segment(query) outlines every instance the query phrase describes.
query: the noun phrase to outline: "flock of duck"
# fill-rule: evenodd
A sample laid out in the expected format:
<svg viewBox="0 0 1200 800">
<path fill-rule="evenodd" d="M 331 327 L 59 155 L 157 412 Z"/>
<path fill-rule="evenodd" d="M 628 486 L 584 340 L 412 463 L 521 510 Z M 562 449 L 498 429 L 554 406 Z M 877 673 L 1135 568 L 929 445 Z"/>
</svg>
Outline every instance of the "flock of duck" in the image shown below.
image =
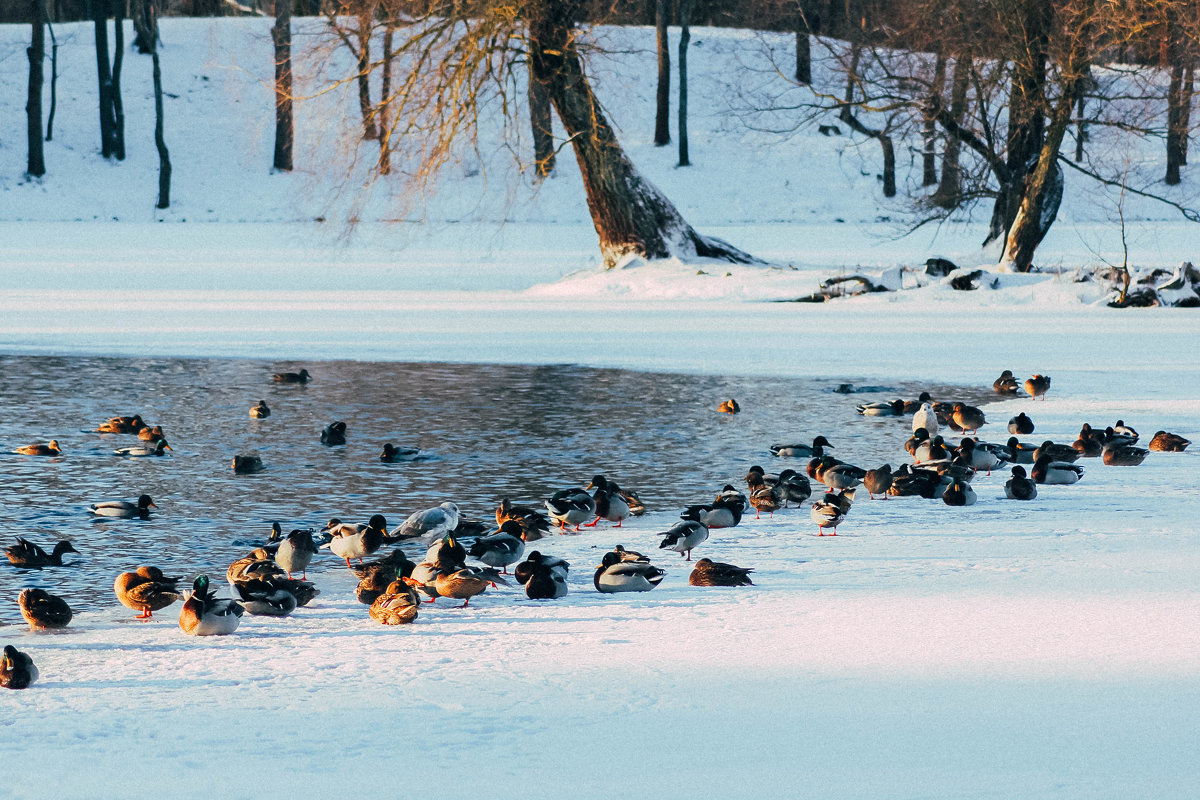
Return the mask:
<svg viewBox="0 0 1200 800">
<path fill-rule="evenodd" d="M 233 597 L 220 599 L 207 574 L 195 576 L 190 591 L 179 590 L 181 580 L 150 564 L 116 576 L 115 598 L 145 619 L 181 600 L 179 627 L 186 634 L 199 636 L 233 634 L 244 614 L 284 617 L 321 594 L 307 576 L 307 567 L 323 548 L 342 559 L 359 580 L 355 595 L 373 619 L 388 626 L 415 622 L 421 606 L 443 598 L 461 599 L 465 609 L 472 598 L 513 578 L 532 600 L 557 599 L 568 593 L 569 562 L 537 550 L 526 553 L 526 544 L 559 532 L 564 534 L 606 522 L 620 529 L 626 519 L 646 512 L 637 494 L 598 474 L 586 486 L 562 489 L 538 506 L 518 505 L 505 497 L 494 510 L 496 528 L 462 518 L 456 503 L 448 502 L 414 513 L 392 531 L 380 513 L 361 524 L 332 519 L 320 530 L 294 529 L 285 536 L 277 522 L 264 544 L 230 564 L 226 575 Z M 1033 500 L 1040 484 L 1074 484 L 1084 475 L 1077 459 L 1099 457 L 1110 466 L 1140 465 L 1150 450 L 1182 451 L 1191 443 L 1182 437 L 1158 430 L 1146 448 L 1138 447 L 1139 435 L 1121 420 L 1102 429 L 1085 423 L 1073 444 L 1024 442 L 1017 437 L 1034 433 L 1034 422 L 1024 411 L 1008 421 L 1009 438 L 1003 443 L 982 442 L 975 434 L 988 422 L 982 409 L 960 402 L 936 402 L 924 392 L 916 399 L 857 405 L 858 413 L 871 417 L 911 417 L 913 433 L 904 446 L 914 461 L 894 471 L 888 463 L 870 470 L 833 458 L 833 445 L 821 434 L 808 443 L 771 445 L 770 452 L 781 459 L 808 459 L 804 472 L 789 468 L 772 475 L 756 464 L 747 472 L 745 492 L 727 483 L 712 501 L 686 506 L 679 522 L 663 533 L 659 548 L 676 552 L 688 561 L 712 530 L 737 526 L 751 507 L 758 516 L 809 501 L 814 481 L 825 489 L 809 511 L 819 536 L 835 534 L 850 512 L 858 487 L 880 496 L 940 497 L 948 506 L 968 506 L 978 500 L 970 482 L 979 473 L 1011 466 L 1004 494 L 1014 500 Z M 603 555 L 593 574 L 593 585 L 600 593 L 645 592 L 659 586 L 667 573 L 644 555 L 619 545 Z M 66 600 L 42 589 L 24 589 L 17 599 L 23 616 L 33 630 L 67 627 L 74 615 Z M 97 431 L 136 435 L 148 444 L 114 451 L 128 457 L 157 457 L 169 448 L 162 430 L 135 416 L 109 418 Z M 753 569 L 700 557 L 688 578 L 694 586 L 749 586 Z M 58 542 L 50 552 L 22 537 L 5 551 L 11 563 L 22 568 L 62 566 L 64 554 L 77 552 L 69 541 Z M 23 689 L 37 679 L 37 669 L 28 655 L 6 645 L 0 665 L 0 687 Z M 87 508 L 95 516 L 147 519 L 157 505 L 145 494 L 136 499 L 98 502 Z M 992 385 L 997 395 L 1016 395 L 1022 386 L 1007 369 Z M 1022 385 L 1030 397 L 1044 399 L 1051 378 L 1035 374 Z M 57 441 L 18 448 L 13 452 L 33 456 L 62 455 Z M 421 562 L 413 562 L 399 546 L 382 555 L 384 546 L 416 541 L 427 547 Z M 385 461 L 419 457 L 419 450 L 386 445 L 380 459 Z M 334 422 L 321 433 L 325 444 L 344 442 L 345 424 Z M 277 383 L 307 383 L 312 376 L 305 370 L 272 376 Z M 264 401 L 250 408 L 251 417 L 264 418 L 272 413 Z M 728 399 L 717 408 L 721 413 L 740 413 L 738 402 Z M 943 427 L 961 436 L 956 446 L 942 434 Z M 233 470 L 254 470 L 234 459 Z"/>
</svg>

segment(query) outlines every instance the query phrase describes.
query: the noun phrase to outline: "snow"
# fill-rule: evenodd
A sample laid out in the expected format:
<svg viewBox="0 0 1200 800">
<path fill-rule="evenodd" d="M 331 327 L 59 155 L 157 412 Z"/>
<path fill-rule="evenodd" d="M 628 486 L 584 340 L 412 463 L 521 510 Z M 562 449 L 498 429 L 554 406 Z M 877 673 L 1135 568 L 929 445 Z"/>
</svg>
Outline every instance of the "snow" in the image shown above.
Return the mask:
<svg viewBox="0 0 1200 800">
<path fill-rule="evenodd" d="M 92 797 L 147 790 L 177 797 L 374 793 L 555 797 L 1152 798 L 1195 794 L 1194 722 L 1200 706 L 1199 472 L 1191 454 L 1155 454 L 1133 470 L 1092 465 L 1077 487 L 1044 487 L 1030 505 L 1003 501 L 1003 475 L 976 480 L 980 503 L 966 510 L 918 500 L 858 501 L 837 538 L 815 538 L 804 510 L 718 532 L 695 553 L 756 568 L 753 590 L 692 589 L 683 561 L 656 548 L 677 511 L 663 508 L 625 525 L 543 543 L 573 564 L 568 597 L 533 603 L 511 588 L 486 593 L 461 612 L 440 601 L 409 628 L 387 630 L 367 619 L 348 572 L 324 575 L 319 601 L 284 620 L 247 619 L 233 637 L 194 640 L 180 634 L 171 608 L 143 625 L 124 608 L 80 614 L 62 634 L 2 633 L 39 663 L 43 680 L 31 690 L 0 695 L 0 752 L 9 797 Z M 0 352 L 580 364 L 718 375 L 774 375 L 988 384 L 1003 369 L 1054 376 L 1046 402 L 1015 399 L 987 408 L 995 421 L 1035 407 L 1040 435 L 1068 441 L 1083 421 L 1126 419 L 1146 435 L 1161 428 L 1199 439 L 1200 369 L 1193 309 L 1106 309 L 1106 287 L 1075 282 L 1076 269 L 1118 259 L 1121 241 L 1108 208 L 1069 175 L 1063 211 L 1039 253 L 1040 275 L 989 274 L 978 291 L 958 292 L 913 270 L 933 255 L 992 270 L 995 258 L 979 251 L 984 219 L 896 236 L 898 210 L 879 202 L 871 150 L 831 136 L 778 139 L 742 126 L 723 93 L 734 63 L 763 63 L 759 37 L 732 31 L 693 31 L 692 169 L 674 169 L 672 151 L 650 147 L 652 31 L 605 31 L 628 51 L 596 66 L 601 89 L 633 160 L 703 234 L 718 236 L 772 262 L 770 268 L 670 262 L 603 271 L 571 159 L 539 190 L 505 187 L 503 164 L 454 164 L 444 192 L 423 206 L 428 222 L 387 223 L 397 210 L 381 190 L 360 204 L 341 189 L 357 179 L 314 159 L 354 123 L 352 102 L 338 94 L 300 104 L 296 175 L 269 175 L 270 52 L 267 20 L 162 21 L 175 205 L 156 213 L 148 63 L 125 60 L 130 159 L 110 165 L 95 155 L 87 25 L 61 25 L 60 108 L 45 179 L 23 182 L 23 145 L 0 147 Z M 1196 257 L 1197 229 L 1167 212 L 1130 200 L 1131 264 L 1171 268 Z M 618 542 L 651 554 L 669 575 L 648 595 L 600 596 L 590 586 L 598 556 Z M 831 275 L 898 273 L 906 290 L 816 305 L 767 302 L 805 296 Z M 0 110 L 16 120 L 24 103 L 22 68 L 0 81 Z M 24 27 L 0 27 L 0 64 L 23 64 Z M 819 418 L 781 421 L 781 435 L 820 430 Z M 713 463 L 713 488 L 739 477 Z M 361 220 L 349 236 L 341 220 L 353 209 Z M 1198 188 L 1190 175 L 1177 196 L 1183 202 Z M 823 414 L 854 413 L 832 401 Z"/>
</svg>

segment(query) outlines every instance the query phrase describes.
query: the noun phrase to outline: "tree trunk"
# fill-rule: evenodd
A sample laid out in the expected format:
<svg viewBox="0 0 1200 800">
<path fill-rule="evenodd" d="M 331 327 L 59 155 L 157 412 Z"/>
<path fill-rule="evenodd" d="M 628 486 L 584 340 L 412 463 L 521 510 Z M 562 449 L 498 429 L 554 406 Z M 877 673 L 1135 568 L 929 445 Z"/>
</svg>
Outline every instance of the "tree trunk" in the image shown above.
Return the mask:
<svg viewBox="0 0 1200 800">
<path fill-rule="evenodd" d="M 670 68 L 668 33 L 667 29 L 669 17 L 669 0 L 656 0 L 656 42 L 658 74 L 657 79 L 656 114 L 654 145 L 663 146 L 670 143 L 669 118 Z"/>
<path fill-rule="evenodd" d="M 936 129 L 935 109 L 941 105 L 945 79 L 946 65 L 946 58 L 939 48 L 935 61 L 934 75 L 926 108 L 923 131 L 923 186 L 931 186 L 938 183 L 938 178 L 935 147 L 937 138 Z"/>
<path fill-rule="evenodd" d="M 57 97 L 57 51 L 58 47 L 52 24 L 47 23 L 46 27 L 51 37 L 51 71 L 50 94 L 50 106 L 47 118 L 45 141 L 50 142 L 53 136 L 53 125 L 56 111 Z"/>
<path fill-rule="evenodd" d="M 101 151 L 103 158 L 110 158 L 114 153 L 113 143 L 114 139 L 115 121 L 113 117 L 112 92 L 112 78 L 108 50 L 107 13 L 108 0 L 92 0 L 92 4 L 99 93 L 98 105 L 99 109 L 101 140 L 102 144 Z"/>
<path fill-rule="evenodd" d="M 756 261 L 751 256 L 720 240 L 699 235 L 688 225 L 667 197 L 638 173 L 620 146 L 586 78 L 573 31 L 573 19 L 578 7 L 572 3 L 550 0 L 532 6 L 529 23 L 529 45 L 534 78 L 545 85 L 576 155 L 605 266 L 612 269 L 624 256 L 633 255 L 651 259 L 700 256 L 744 263 Z"/>
<path fill-rule="evenodd" d="M 378 138 L 380 151 L 378 166 L 379 174 L 386 175 L 391 173 L 390 155 L 391 151 L 390 142 L 392 131 L 389 115 L 394 52 L 393 45 L 395 26 L 393 15 L 389 12 L 385 24 L 385 30 L 382 44 L 381 99 L 378 112 L 379 130 Z"/>
<path fill-rule="evenodd" d="M 931 198 L 933 203 L 941 208 L 950 209 L 957 207 L 961 198 L 961 141 L 959 136 L 947 136 L 945 151 L 943 155 L 941 180 L 937 189 Z M 955 58 L 954 69 L 951 82 L 951 97 L 950 114 L 955 125 L 960 127 L 967 110 L 967 95 L 972 65 L 971 58 L 961 54 Z"/>
<path fill-rule="evenodd" d="M 29 68 L 27 107 L 27 133 L 28 147 L 27 174 L 34 177 L 42 177 L 45 173 L 42 121 L 42 101 L 44 50 L 44 0 L 31 0 L 32 24 L 31 45 L 27 49 Z"/>
<path fill-rule="evenodd" d="M 1166 65 L 1170 70 L 1170 78 L 1167 96 L 1166 168 L 1165 183 L 1169 185 L 1178 185 L 1181 181 L 1180 171 L 1183 158 L 1183 144 L 1188 132 L 1182 127 L 1185 71 L 1184 56 L 1184 34 L 1176 12 L 1168 11 L 1167 21 L 1163 43 Z"/>
<path fill-rule="evenodd" d="M 140 54 L 151 54 L 156 51 L 157 45 L 159 40 L 156 19 L 147 19 L 147 4 L 143 3 L 132 16 L 133 25 L 135 33 L 134 45 Z"/>
<path fill-rule="evenodd" d="M 113 129 L 113 152 L 118 160 L 124 160 L 126 153 L 125 147 L 124 124 L 125 120 L 120 88 L 120 80 L 124 53 L 123 10 L 125 0 L 111 0 L 114 19 L 114 53 L 112 71 L 112 85 L 111 94 Z"/>
<path fill-rule="evenodd" d="M 857 83 L 857 72 L 861 56 L 861 48 L 857 45 L 853 45 L 851 62 L 847 72 L 847 79 L 843 102 L 838 117 L 854 131 L 878 140 L 882 148 L 883 162 L 883 191 L 885 197 L 894 197 L 896 193 L 895 164 L 894 146 L 891 138 L 884 129 L 872 129 L 863 124 L 853 112 L 855 87 Z"/>
<path fill-rule="evenodd" d="M 677 124 L 679 140 L 679 158 L 678 167 L 690 166 L 688 143 L 688 127 L 687 123 L 688 103 L 687 51 L 690 41 L 690 26 L 691 0 L 679 0 L 679 10 L 681 31 L 679 43 L 678 65 L 679 75 L 678 119 Z"/>
<path fill-rule="evenodd" d="M 275 140 L 273 168 L 277 170 L 288 171 L 293 170 L 293 152 L 294 130 L 293 121 L 291 57 L 290 53 L 291 37 L 290 25 L 292 0 L 275 0 L 275 25 L 270 29 L 274 46 L 275 68 Z"/>
<path fill-rule="evenodd" d="M 373 108 L 370 98 L 370 73 L 371 69 L 370 52 L 371 21 L 369 16 L 359 16 L 358 21 L 358 46 L 356 50 L 358 71 L 357 81 L 360 109 L 363 127 L 363 139 L 368 140 L 376 140 L 379 135 L 374 119 Z"/>
<path fill-rule="evenodd" d="M 1076 130 L 1076 146 L 1074 160 L 1077 163 L 1082 163 L 1084 154 L 1084 144 L 1088 137 L 1085 118 L 1086 92 L 1082 89 L 1078 92 L 1077 105 Z"/>
<path fill-rule="evenodd" d="M 809 22 L 802 0 L 797 0 L 796 31 L 796 58 L 794 78 L 800 84 L 808 85 L 812 84 L 810 28 Z"/>
<path fill-rule="evenodd" d="M 1193 53 L 1185 70 L 1184 87 L 1181 112 L 1181 128 L 1182 132 L 1180 149 L 1181 153 L 1181 165 L 1187 166 L 1188 146 L 1190 138 L 1190 121 L 1192 100 L 1195 93 L 1195 57 Z"/>
<path fill-rule="evenodd" d="M 528 97 L 534 152 L 535 177 L 539 179 L 547 177 L 554 172 L 556 155 L 553 137 L 551 101 L 545 85 L 535 78 L 531 65 L 529 74 Z"/>
<path fill-rule="evenodd" d="M 155 99 L 155 142 L 159 157 L 160 164 L 158 200 L 156 206 L 159 210 L 169 208 L 170 202 L 170 194 L 171 166 L 168 149 L 165 143 L 164 126 L 163 97 L 159 56 L 156 49 L 151 51 L 153 70 L 153 79 Z"/>
</svg>

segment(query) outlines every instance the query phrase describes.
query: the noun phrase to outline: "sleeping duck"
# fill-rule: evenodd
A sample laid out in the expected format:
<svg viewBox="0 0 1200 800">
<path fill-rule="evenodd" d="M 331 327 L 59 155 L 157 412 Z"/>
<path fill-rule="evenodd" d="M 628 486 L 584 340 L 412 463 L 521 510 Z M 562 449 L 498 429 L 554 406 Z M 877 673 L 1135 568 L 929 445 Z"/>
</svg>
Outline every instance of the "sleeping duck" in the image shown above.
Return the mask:
<svg viewBox="0 0 1200 800">
<path fill-rule="evenodd" d="M 1069 485 L 1078 482 L 1084 473 L 1083 467 L 1064 461 L 1052 461 L 1050 456 L 1043 454 L 1034 463 L 1031 475 L 1034 481 L 1039 484 L 1062 485 Z"/>
<path fill-rule="evenodd" d="M 558 572 L 565 578 L 569 571 L 569 562 L 557 557 L 545 555 L 536 550 L 530 552 L 527 558 L 514 568 L 514 576 L 518 583 L 525 585 L 535 570 L 541 566 L 545 566 Z"/>
<path fill-rule="evenodd" d="M 275 563 L 282 568 L 290 579 L 292 573 L 296 571 L 302 571 L 302 579 L 306 579 L 306 569 L 312 559 L 319 551 L 313 539 L 311 531 L 306 529 L 293 529 L 278 545 L 274 554 Z"/>
<path fill-rule="evenodd" d="M 524 586 L 527 597 L 534 600 L 549 599 L 557 599 L 566 595 L 568 591 L 565 573 L 556 569 L 547 563 L 541 563 L 534 567 Z"/>
<path fill-rule="evenodd" d="M 232 634 L 238 627 L 244 610 L 238 602 L 230 599 L 217 599 L 214 591 L 210 589 L 208 575 L 201 574 L 194 581 L 193 590 L 188 596 L 181 609 L 179 625 L 185 634 L 199 636 Z"/>
<path fill-rule="evenodd" d="M 826 536 L 825 530 L 832 528 L 832 535 L 836 535 L 837 528 L 845 518 L 849 511 L 854 498 L 855 489 L 849 489 L 839 494 L 831 492 L 825 494 L 822 500 L 812 504 L 810 515 L 813 522 L 817 524 L 820 536 Z"/>
<path fill-rule="evenodd" d="M 57 629 L 66 627 L 72 619 L 73 613 L 66 601 L 39 588 L 29 588 L 20 592 L 18 602 L 22 615 L 33 630 L 46 629 Z"/>
<path fill-rule="evenodd" d="M 1149 453 L 1149 449 L 1137 447 L 1131 444 L 1121 444 L 1110 442 L 1103 447 L 1102 454 L 1102 460 L 1105 465 L 1114 466 L 1133 466 L 1140 465 Z"/>
<path fill-rule="evenodd" d="M 251 418 L 262 419 L 269 417 L 271 413 L 270 409 L 267 405 L 264 400 L 260 400 L 256 405 L 251 407 L 249 411 L 249 415 Z"/>
<path fill-rule="evenodd" d="M 238 601 L 247 614 L 259 616 L 286 616 L 292 613 L 298 605 L 298 599 L 284 587 L 276 585 L 271 581 L 262 579 L 246 579 L 234 583 L 233 588 Z"/>
<path fill-rule="evenodd" d="M 121 573 L 114 582 L 114 591 L 119 601 L 128 608 L 141 612 L 138 618 L 149 619 L 154 611 L 162 609 L 183 598 L 176 588 L 180 578 L 164 576 L 159 568 L 151 566 L 139 566 L 136 571 Z"/>
<path fill-rule="evenodd" d="M 651 565 L 647 560 L 625 560 L 622 554 L 615 550 L 604 554 L 602 561 L 595 571 L 593 581 L 595 588 L 602 593 L 646 592 L 653 589 L 661 583 L 665 575 L 665 571 Z"/>
<path fill-rule="evenodd" d="M 320 438 L 321 443 L 329 446 L 346 445 L 346 423 L 341 421 L 334 421 L 327 425 L 322 431 Z"/>
<path fill-rule="evenodd" d="M 1012 477 L 1005 484 L 1006 497 L 1010 499 L 1025 500 L 1034 500 L 1037 496 L 1037 487 L 1035 482 L 1028 477 L 1025 468 L 1019 465 L 1012 468 Z"/>
<path fill-rule="evenodd" d="M 137 433 L 139 440 L 148 441 L 152 443 L 165 438 L 165 434 L 161 425 L 154 425 L 156 426 L 143 428 Z"/>
<path fill-rule="evenodd" d="M 6 645 L 0 658 L 0 687 L 16 690 L 27 688 L 39 678 L 39 671 L 29 656 L 10 645 Z"/>
<path fill-rule="evenodd" d="M 696 561 L 692 572 L 689 577 L 689 584 L 693 586 L 747 586 L 754 585 L 749 575 L 754 569 L 739 567 L 731 564 L 720 562 L 714 562 L 707 558 L 702 558 Z"/>
<path fill-rule="evenodd" d="M 1031 378 L 1027 379 L 1024 384 L 1025 391 L 1034 399 L 1041 396 L 1044 401 L 1051 383 L 1051 377 L 1039 374 L 1034 374 Z"/>
<path fill-rule="evenodd" d="M 368 613 L 371 618 L 384 625 L 399 625 L 412 623 L 417 619 L 420 601 L 415 590 L 402 579 L 395 579 L 371 603 Z"/>
<path fill-rule="evenodd" d="M 1020 412 L 1019 414 L 1011 418 L 1008 423 L 1008 433 L 1018 435 L 1029 435 L 1033 433 L 1035 429 L 1033 421 L 1024 412 Z"/>
<path fill-rule="evenodd" d="M 1011 370 L 1004 370 L 998 378 L 993 383 L 993 389 L 996 393 L 1004 395 L 1016 395 L 1019 389 L 1019 385 Z"/>
<path fill-rule="evenodd" d="M 465 600 L 461 608 L 467 608 L 469 604 L 469 599 L 483 593 L 491 585 L 491 581 L 470 569 L 465 568 L 452 572 L 440 574 L 433 580 L 438 596 Z"/>
<path fill-rule="evenodd" d="M 1149 449 L 1153 451 L 1168 452 L 1183 452 L 1191 444 L 1190 440 L 1178 435 L 1161 430 L 1158 430 L 1152 438 L 1149 444 Z"/>
</svg>

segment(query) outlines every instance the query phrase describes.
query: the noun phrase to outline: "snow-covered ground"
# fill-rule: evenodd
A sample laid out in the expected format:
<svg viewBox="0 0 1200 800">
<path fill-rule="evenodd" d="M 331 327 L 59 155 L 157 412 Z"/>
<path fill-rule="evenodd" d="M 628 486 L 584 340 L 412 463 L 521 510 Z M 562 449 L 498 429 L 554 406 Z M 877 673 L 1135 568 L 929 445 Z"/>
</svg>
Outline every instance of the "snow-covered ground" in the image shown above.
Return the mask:
<svg viewBox="0 0 1200 800">
<path fill-rule="evenodd" d="M 857 503 L 837 538 L 815 538 L 806 511 L 789 511 L 715 535 L 695 553 L 756 568 L 757 589 L 693 589 L 677 556 L 658 557 L 668 578 L 650 595 L 598 596 L 590 582 L 600 554 L 618 542 L 651 554 L 676 512 L 665 508 L 626 525 L 540 543 L 573 563 L 570 595 L 559 602 L 531 602 L 512 589 L 486 593 L 465 611 L 429 607 L 412 627 L 388 630 L 367 619 L 347 573 L 325 575 L 318 603 L 281 622 L 249 618 L 231 638 L 194 640 L 180 634 L 171 608 L 144 625 L 123 608 L 79 615 L 65 633 L 33 635 L 11 626 L 2 639 L 34 655 L 44 679 L 30 691 L 0 695 L 0 793 L 15 797 L 106 797 L 133 790 L 187 797 L 388 793 L 517 797 L 1190 798 L 1200 780 L 1194 722 L 1200 710 L 1200 471 L 1192 454 L 1155 454 L 1132 470 L 1091 463 L 1081 485 L 1045 488 L 1033 504 L 1003 501 L 1002 475 L 977 479 L 980 503 L 964 510 L 910 498 Z M 591 227 L 570 159 L 539 193 L 505 189 L 496 174 L 460 165 L 423 224 L 386 225 L 387 204 L 377 197 L 350 240 L 339 222 L 336 172 L 313 167 L 312 153 L 340 128 L 301 103 L 297 174 L 269 175 L 270 52 L 265 21 L 164 20 L 168 134 L 177 171 L 172 210 L 153 212 L 155 158 L 150 137 L 148 64 L 130 55 L 125 80 L 131 157 L 110 165 L 95 155 L 87 26 L 64 26 L 59 116 L 45 180 L 23 183 L 24 144 L 11 137 L 0 150 L 0 352 L 85 353 L 563 363 L 702 373 L 909 379 L 987 385 L 1003 369 L 1054 376 L 1047 402 L 1019 399 L 988 407 L 988 439 L 1019 409 L 1033 414 L 1041 437 L 1069 441 L 1084 421 L 1200 435 L 1200 329 L 1194 309 L 1112 310 L 1100 304 L 1105 289 L 1074 282 L 1074 269 L 1117 258 L 1120 239 L 1096 194 L 1073 192 L 1038 261 L 1064 273 L 1002 280 L 1001 288 L 957 293 L 942 285 L 821 305 L 757 302 L 806 295 L 828 276 L 919 264 L 937 254 L 969 267 L 988 263 L 978 221 L 895 239 L 874 179 L 873 150 L 817 135 L 780 142 L 740 127 L 722 91 L 733 61 L 759 58 L 758 38 L 735 32 L 694 31 L 693 169 L 675 170 L 673 152 L 651 148 L 652 33 L 625 32 L 634 52 L 599 65 L 600 84 L 634 159 L 698 225 L 782 266 L 773 269 L 653 263 L 601 274 Z M 1197 256 L 1197 229 L 1140 203 L 1130 233 L 1133 264 L 1169 267 Z M 0 28 L 0 111 L 17 120 L 23 103 L 24 28 Z M 819 417 L 779 420 L 779 439 L 810 439 L 823 425 Z M 867 422 L 895 440 L 898 460 L 905 425 Z M 713 463 L 713 488 L 740 477 Z M 854 414 L 850 397 L 824 413 Z M 579 482 L 596 467 L 581 453 Z"/>
</svg>

